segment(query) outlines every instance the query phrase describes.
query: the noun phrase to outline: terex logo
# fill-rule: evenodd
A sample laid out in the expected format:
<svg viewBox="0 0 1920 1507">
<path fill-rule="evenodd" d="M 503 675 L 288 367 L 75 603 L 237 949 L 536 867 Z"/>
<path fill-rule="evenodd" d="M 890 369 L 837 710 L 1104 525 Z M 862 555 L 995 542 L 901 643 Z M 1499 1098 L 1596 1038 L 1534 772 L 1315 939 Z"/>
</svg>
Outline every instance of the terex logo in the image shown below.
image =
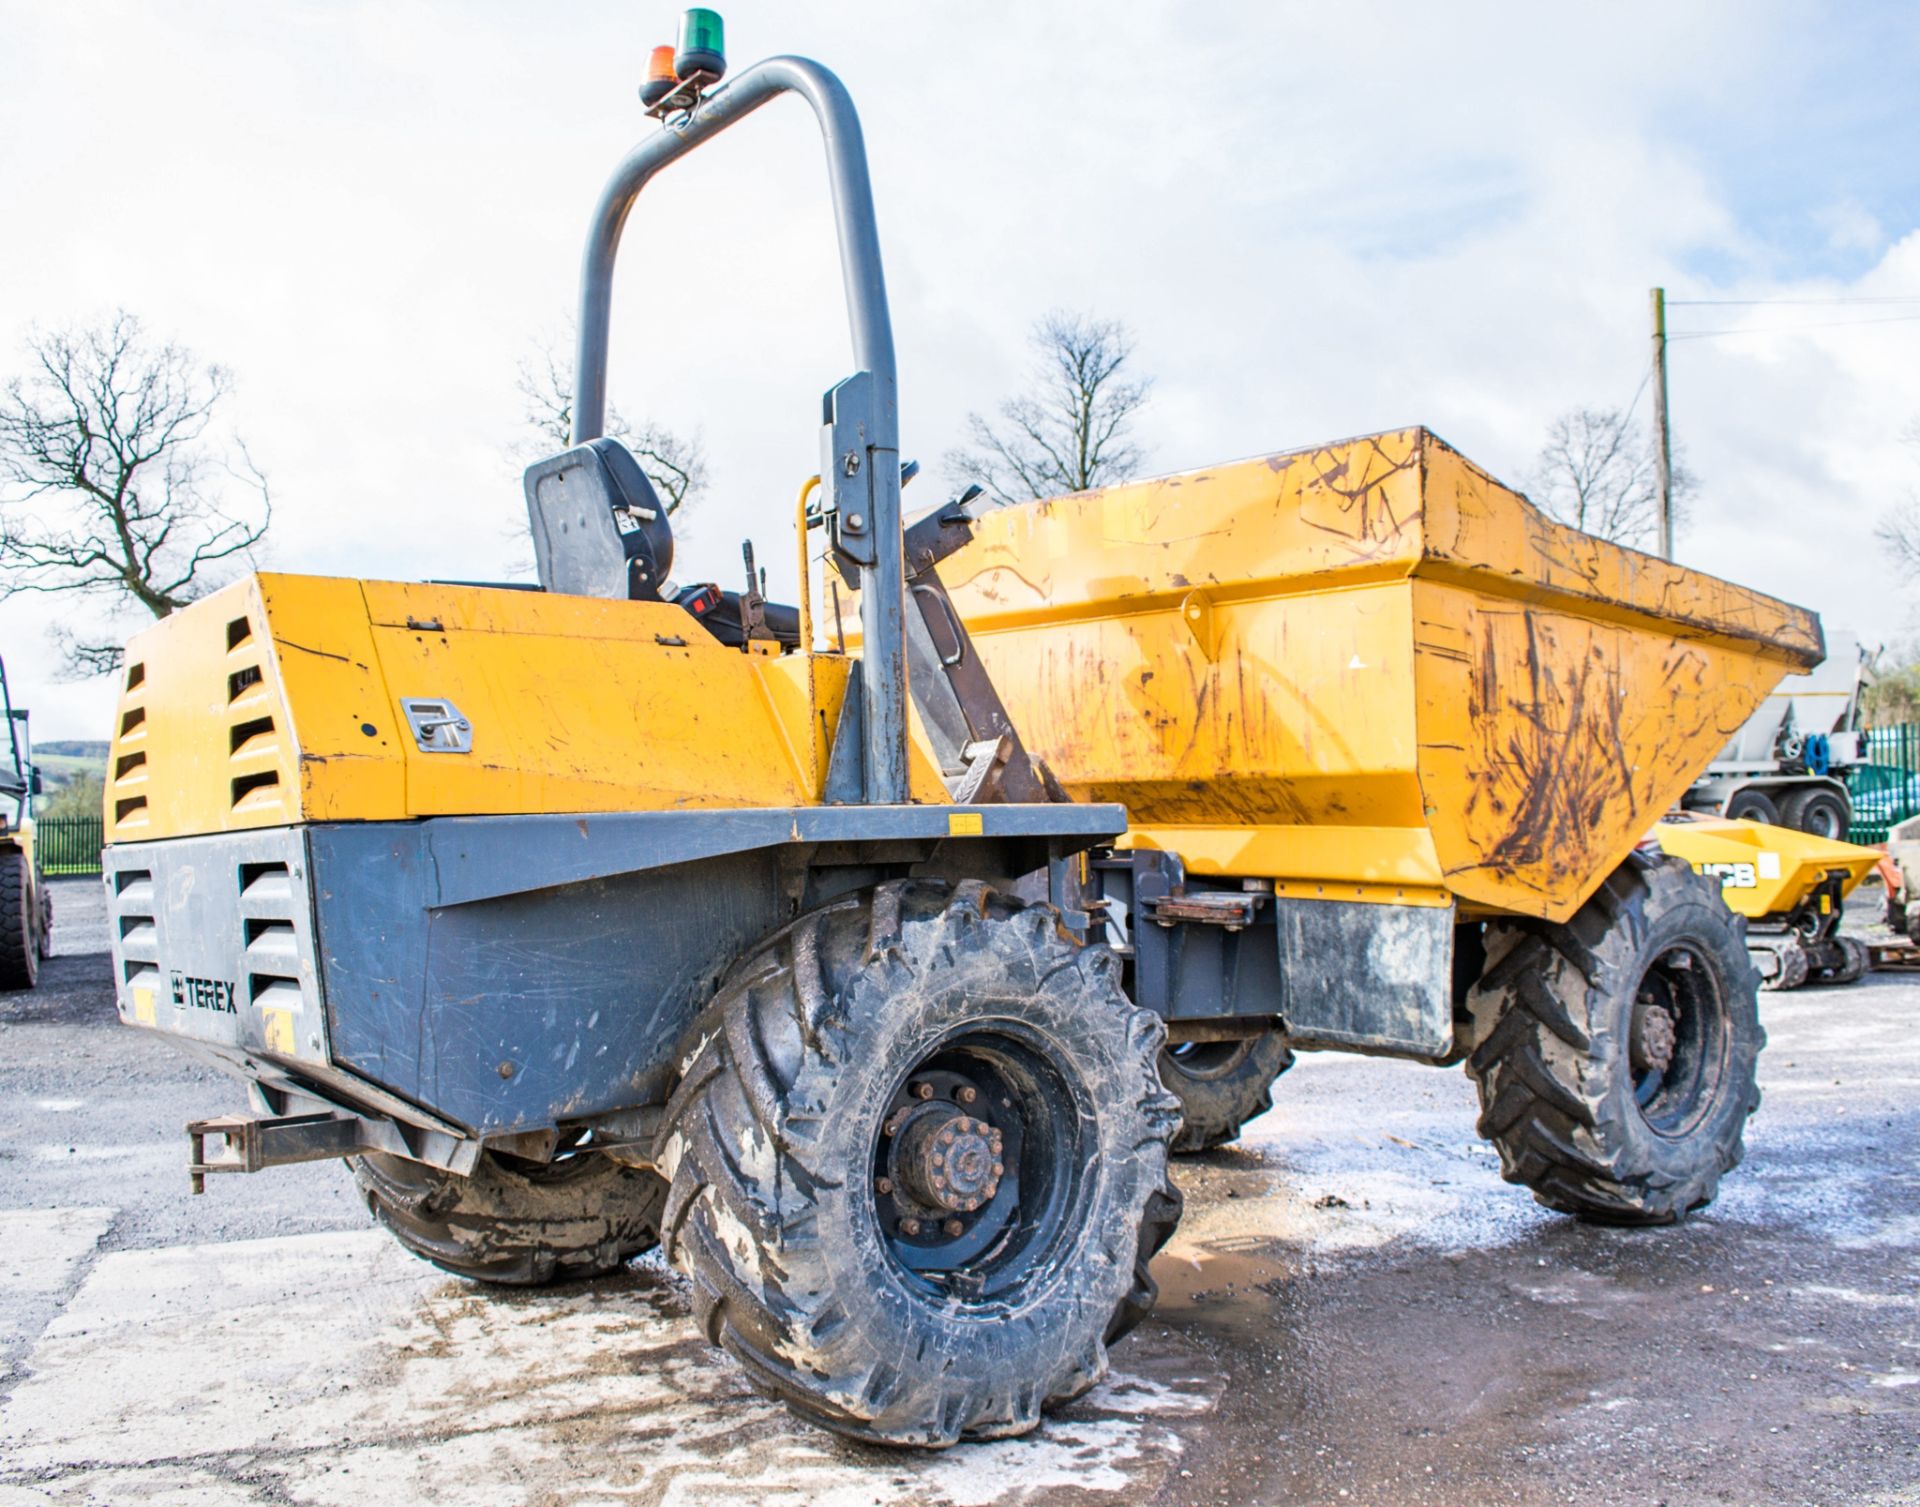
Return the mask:
<svg viewBox="0 0 1920 1507">
<path fill-rule="evenodd" d="M 234 982 L 189 976 L 173 973 L 171 977 L 172 1002 L 177 1006 L 198 1008 L 222 1013 L 237 1014 L 234 999 L 237 986 Z"/>
</svg>

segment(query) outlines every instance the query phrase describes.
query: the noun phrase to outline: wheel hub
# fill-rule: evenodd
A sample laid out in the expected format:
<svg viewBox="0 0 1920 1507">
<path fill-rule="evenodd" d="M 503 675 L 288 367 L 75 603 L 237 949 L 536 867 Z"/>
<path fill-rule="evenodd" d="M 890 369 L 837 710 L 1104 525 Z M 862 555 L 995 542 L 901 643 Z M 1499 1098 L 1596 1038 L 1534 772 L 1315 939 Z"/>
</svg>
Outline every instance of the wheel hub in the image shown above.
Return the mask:
<svg viewBox="0 0 1920 1507">
<path fill-rule="evenodd" d="M 1643 997 L 1635 1006 L 1630 1047 L 1631 1065 L 1636 1076 L 1649 1073 L 1664 1074 L 1672 1064 L 1677 1042 L 1677 1028 L 1674 1016 L 1668 1009 Z"/>
<path fill-rule="evenodd" d="M 916 1117 L 904 1128 L 896 1167 L 907 1192 L 924 1206 L 956 1213 L 971 1213 L 996 1196 L 1004 1170 L 1002 1133 L 988 1122 L 945 1105 Z"/>
</svg>

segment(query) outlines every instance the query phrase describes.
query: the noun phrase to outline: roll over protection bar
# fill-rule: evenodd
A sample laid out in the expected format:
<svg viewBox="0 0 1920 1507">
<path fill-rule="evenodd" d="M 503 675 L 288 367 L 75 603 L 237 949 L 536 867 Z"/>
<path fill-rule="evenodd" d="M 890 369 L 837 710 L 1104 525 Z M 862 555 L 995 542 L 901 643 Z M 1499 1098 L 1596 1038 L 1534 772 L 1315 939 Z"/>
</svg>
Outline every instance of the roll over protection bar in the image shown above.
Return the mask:
<svg viewBox="0 0 1920 1507">
<path fill-rule="evenodd" d="M 840 553 L 859 565 L 861 585 L 864 802 L 901 805 L 908 800 L 905 630 L 899 463 L 897 369 L 870 180 L 860 123 L 846 89 L 832 72 L 807 59 L 777 56 L 754 65 L 708 94 L 625 157 L 600 195 L 584 254 L 576 352 L 572 444 L 603 436 L 607 409 L 607 366 L 613 273 L 623 229 L 635 201 L 655 173 L 783 93 L 797 93 L 812 107 L 825 145 L 856 371 L 827 394 L 821 471 L 825 506 Z"/>
</svg>

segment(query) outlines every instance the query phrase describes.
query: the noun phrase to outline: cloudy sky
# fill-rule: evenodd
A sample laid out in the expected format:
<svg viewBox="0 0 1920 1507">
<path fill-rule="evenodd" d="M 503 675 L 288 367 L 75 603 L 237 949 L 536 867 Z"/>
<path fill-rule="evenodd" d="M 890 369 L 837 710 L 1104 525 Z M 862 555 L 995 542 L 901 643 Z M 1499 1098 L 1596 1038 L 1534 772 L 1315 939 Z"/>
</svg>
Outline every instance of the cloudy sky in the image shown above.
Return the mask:
<svg viewBox="0 0 1920 1507">
<path fill-rule="evenodd" d="M 817 56 L 847 80 L 868 131 L 901 362 L 904 452 L 932 461 L 1020 378 L 1024 329 L 1050 306 L 1126 319 L 1157 385 L 1144 427 L 1156 471 L 1423 422 L 1501 477 L 1524 477 L 1556 412 L 1627 404 L 1645 372 L 1647 288 L 1663 283 L 1674 300 L 1775 300 L 1676 307 L 1675 330 L 1739 331 L 1674 344 L 1673 423 L 1704 486 L 1678 551 L 1683 561 L 1808 605 L 1875 640 L 1908 632 L 1914 603 L 1874 554 L 1872 520 L 1920 486 L 1920 452 L 1899 438 L 1920 412 L 1920 304 L 1839 302 L 1920 298 L 1920 29 L 1908 4 L 1472 5 L 756 3 L 725 7 L 734 64 L 777 51 Z M 496 577 L 519 555 L 516 363 L 568 320 L 588 211 L 606 173 L 647 124 L 633 95 L 649 43 L 671 38 L 675 10 L 626 0 L 64 0 L 0 0 L 0 373 L 17 369 L 23 334 L 123 306 L 235 374 L 229 415 L 272 480 L 279 510 L 266 562 L 278 569 L 391 577 Z M 659 181 L 631 220 L 615 314 L 613 396 L 624 409 L 702 434 L 715 474 L 675 574 L 733 582 L 747 532 L 779 587 L 791 581 L 790 498 L 815 461 L 818 394 L 850 368 L 819 149 L 803 105 L 779 103 Z M 55 683 L 41 629 L 59 606 L 28 597 L 0 607 L 0 648 L 41 737 L 105 737 L 110 687 Z"/>
</svg>

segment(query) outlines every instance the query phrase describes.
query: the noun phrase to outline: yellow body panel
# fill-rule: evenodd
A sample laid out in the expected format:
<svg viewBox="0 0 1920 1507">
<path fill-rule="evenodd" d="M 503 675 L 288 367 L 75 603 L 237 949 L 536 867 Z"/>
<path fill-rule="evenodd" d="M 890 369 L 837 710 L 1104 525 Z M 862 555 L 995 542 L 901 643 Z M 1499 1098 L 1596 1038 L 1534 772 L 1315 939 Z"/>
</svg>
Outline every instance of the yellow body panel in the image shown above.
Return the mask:
<svg viewBox="0 0 1920 1507">
<path fill-rule="evenodd" d="M 106 800 L 108 841 L 120 842 L 313 821 L 390 820 L 447 815 L 816 805 L 849 672 L 842 656 L 754 656 L 721 646 L 679 607 L 496 589 L 263 574 L 239 582 L 143 631 L 129 646 Z M 412 696 L 451 702 L 473 726 L 471 753 L 422 752 L 407 726 L 399 702 Z M 937 771 L 917 749 L 911 778 L 915 801 L 945 801 Z"/>
<path fill-rule="evenodd" d="M 1819 621 L 1801 609 L 1558 526 L 1430 434 L 1415 429 L 992 512 L 940 570 L 1021 735 L 1077 798 L 1126 803 L 1133 822 L 1126 843 L 1181 853 L 1194 873 L 1270 877 L 1294 894 L 1438 904 L 1566 919 L 1679 795 L 1782 675 L 1820 662 Z"/>
<path fill-rule="evenodd" d="M 1653 829 L 1662 851 L 1685 860 L 1698 872 L 1718 875 L 1728 907 L 1750 919 L 1781 918 L 1791 913 L 1830 873 L 1843 873 L 1840 895 L 1850 894 L 1884 856 L 1878 849 L 1834 841 L 1784 827 L 1720 817 L 1689 816 L 1682 820 L 1665 820 Z"/>
</svg>

